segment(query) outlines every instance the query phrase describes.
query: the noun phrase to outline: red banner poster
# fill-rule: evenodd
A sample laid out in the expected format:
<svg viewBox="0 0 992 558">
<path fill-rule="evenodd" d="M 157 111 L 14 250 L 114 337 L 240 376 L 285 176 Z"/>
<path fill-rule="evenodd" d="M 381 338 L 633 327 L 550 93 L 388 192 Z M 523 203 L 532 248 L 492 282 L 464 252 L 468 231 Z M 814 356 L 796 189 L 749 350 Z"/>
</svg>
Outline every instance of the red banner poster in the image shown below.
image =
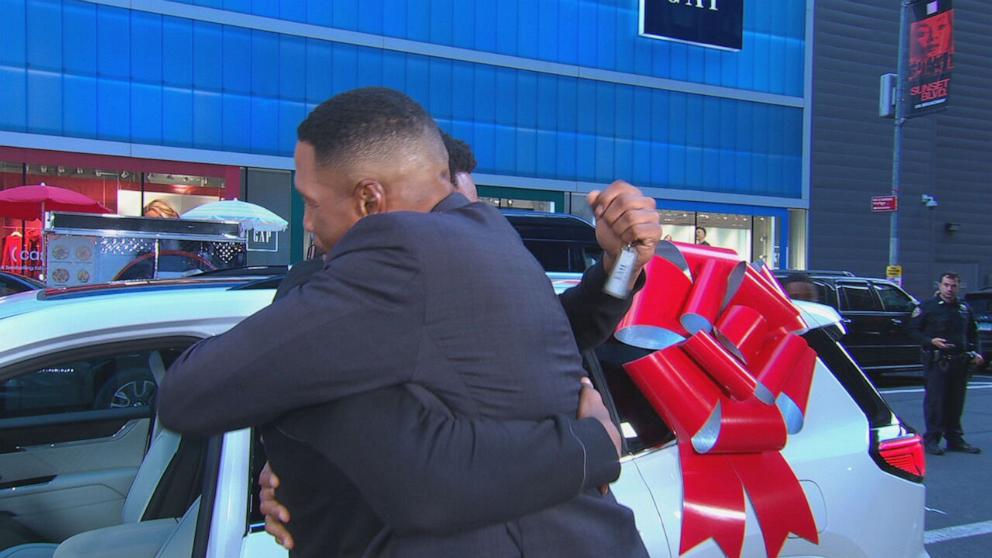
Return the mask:
<svg viewBox="0 0 992 558">
<path fill-rule="evenodd" d="M 953 34 L 953 12 L 951 0 L 918 0 L 910 5 L 911 21 L 909 59 L 909 71 L 907 80 L 908 96 L 907 117 L 919 116 L 945 107 L 948 102 L 954 51 Z"/>
</svg>

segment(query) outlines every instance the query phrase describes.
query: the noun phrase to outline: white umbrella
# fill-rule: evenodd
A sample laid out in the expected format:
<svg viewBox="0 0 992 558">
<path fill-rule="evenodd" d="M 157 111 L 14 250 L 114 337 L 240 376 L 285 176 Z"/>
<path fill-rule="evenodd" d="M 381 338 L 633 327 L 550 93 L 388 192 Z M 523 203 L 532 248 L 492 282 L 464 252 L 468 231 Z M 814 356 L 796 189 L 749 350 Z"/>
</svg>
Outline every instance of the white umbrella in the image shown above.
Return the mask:
<svg viewBox="0 0 992 558">
<path fill-rule="evenodd" d="M 269 210 L 256 204 L 239 201 L 235 199 L 208 203 L 197 207 L 181 215 L 182 219 L 234 221 L 239 223 L 242 232 L 249 230 L 277 232 L 286 230 L 288 222 Z"/>
</svg>

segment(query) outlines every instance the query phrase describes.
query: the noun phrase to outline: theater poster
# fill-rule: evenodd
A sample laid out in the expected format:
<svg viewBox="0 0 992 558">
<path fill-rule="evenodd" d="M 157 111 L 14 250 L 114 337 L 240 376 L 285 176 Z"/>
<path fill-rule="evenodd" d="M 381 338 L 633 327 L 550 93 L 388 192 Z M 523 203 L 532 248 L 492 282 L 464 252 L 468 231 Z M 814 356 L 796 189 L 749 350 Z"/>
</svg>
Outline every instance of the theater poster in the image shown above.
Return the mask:
<svg viewBox="0 0 992 558">
<path fill-rule="evenodd" d="M 951 0 L 917 0 L 910 5 L 911 15 L 909 70 L 907 85 L 909 94 L 908 98 L 907 117 L 919 116 L 945 107 L 948 101 L 954 53 L 953 30 L 953 12 Z"/>
</svg>

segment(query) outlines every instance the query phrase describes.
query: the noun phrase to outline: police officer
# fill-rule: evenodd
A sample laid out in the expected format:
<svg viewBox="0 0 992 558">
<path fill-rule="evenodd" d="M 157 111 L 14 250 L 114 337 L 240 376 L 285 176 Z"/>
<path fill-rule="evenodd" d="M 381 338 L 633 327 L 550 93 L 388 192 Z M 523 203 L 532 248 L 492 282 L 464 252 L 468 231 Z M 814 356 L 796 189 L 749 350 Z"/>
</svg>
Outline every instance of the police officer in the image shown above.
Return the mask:
<svg viewBox="0 0 992 558">
<path fill-rule="evenodd" d="M 935 455 L 942 455 L 944 450 L 940 445 L 941 436 L 947 439 L 947 450 L 975 454 L 980 453 L 980 449 L 967 443 L 963 438 L 961 420 L 967 384 L 969 363 L 979 367 L 984 361 L 976 351 L 977 327 L 972 311 L 966 303 L 958 299 L 959 277 L 956 273 L 946 272 L 940 276 L 939 289 L 935 297 L 923 302 L 914 311 L 909 325 L 910 335 L 922 346 L 925 378 L 924 412 L 926 425 L 924 439 L 926 452 Z"/>
</svg>

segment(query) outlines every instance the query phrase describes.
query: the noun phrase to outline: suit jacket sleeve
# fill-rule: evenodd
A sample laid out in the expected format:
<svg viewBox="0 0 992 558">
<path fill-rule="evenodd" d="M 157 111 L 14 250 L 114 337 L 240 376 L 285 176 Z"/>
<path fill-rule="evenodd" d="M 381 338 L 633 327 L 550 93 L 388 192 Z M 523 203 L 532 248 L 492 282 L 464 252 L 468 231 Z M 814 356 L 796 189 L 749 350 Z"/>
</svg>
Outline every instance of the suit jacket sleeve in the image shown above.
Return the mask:
<svg viewBox="0 0 992 558">
<path fill-rule="evenodd" d="M 181 433 L 208 435 L 269 422 L 287 411 L 412 380 L 416 367 L 423 311 L 422 276 L 408 224 L 387 214 L 364 218 L 340 242 L 331 261 L 299 288 L 291 289 L 283 298 L 249 317 L 224 334 L 205 339 L 187 350 L 169 369 L 158 393 L 159 413 L 165 427 Z"/>
<path fill-rule="evenodd" d="M 601 262 L 587 269 L 578 285 L 567 290 L 558 297 L 567 315 L 580 352 L 596 348 L 608 339 L 630 307 L 633 295 L 643 286 L 646 277 L 643 272 L 639 276 L 631 293 L 626 299 L 619 299 L 602 292 L 607 279 L 607 275 Z"/>
<path fill-rule="evenodd" d="M 620 468 L 613 444 L 597 420 L 555 416 L 539 422 L 455 418 L 433 394 L 415 384 L 370 392 L 293 413 L 281 419 L 278 427 L 290 436 L 309 443 L 345 473 L 383 521 L 400 534 L 413 532 L 443 534 L 513 519 L 573 499 L 583 490 L 607 484 L 619 477 Z"/>
</svg>

